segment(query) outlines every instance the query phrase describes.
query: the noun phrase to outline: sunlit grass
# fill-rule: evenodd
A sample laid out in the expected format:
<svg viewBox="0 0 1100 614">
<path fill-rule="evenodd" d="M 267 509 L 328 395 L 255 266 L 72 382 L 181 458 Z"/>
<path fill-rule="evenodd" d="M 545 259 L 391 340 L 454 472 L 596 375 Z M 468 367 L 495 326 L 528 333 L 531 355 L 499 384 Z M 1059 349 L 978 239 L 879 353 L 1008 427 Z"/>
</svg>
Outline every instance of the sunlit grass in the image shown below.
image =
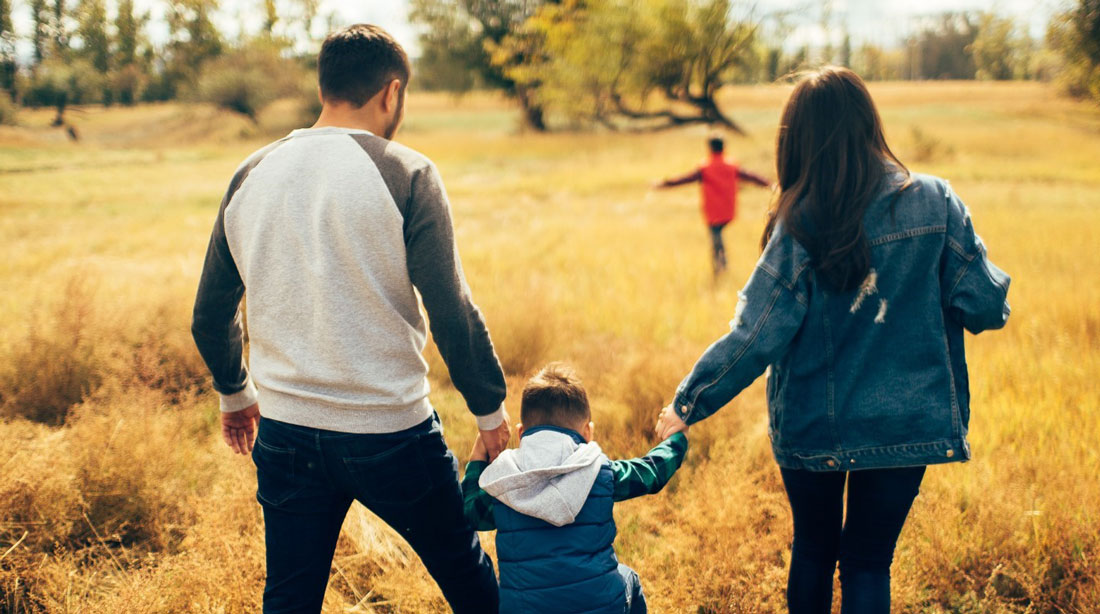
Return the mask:
<svg viewBox="0 0 1100 614">
<path fill-rule="evenodd" d="M 262 585 L 262 526 L 249 461 L 231 456 L 215 435 L 216 406 L 188 334 L 188 315 L 211 223 L 227 181 L 244 155 L 293 127 L 296 109 L 287 102 L 262 116 L 260 128 L 208 108 L 161 105 L 131 109 L 84 109 L 73 115 L 84 139 L 75 146 L 47 127 L 49 111 L 24 113 L 20 128 L 0 128 L 0 400 L 0 572 L 0 612 L 256 612 Z M 895 611 L 909 613 L 1095 612 L 1100 609 L 1100 400 L 1100 252 L 1095 248 L 1100 219 L 1100 113 L 1036 84 L 873 84 L 894 150 L 915 170 L 945 176 L 968 204 L 994 260 L 1013 275 L 1012 319 L 1005 331 L 970 339 L 973 462 L 931 468 L 899 547 L 895 573 Z M 523 133 L 516 113 L 498 98 L 480 94 L 464 101 L 413 93 L 402 141 L 435 159 L 449 188 L 466 272 L 508 372 L 513 412 L 524 375 L 553 359 L 575 364 L 591 390 L 599 440 L 611 455 L 641 454 L 652 444 L 647 425 L 704 348 L 727 329 L 739 289 L 754 263 L 768 191 L 744 188 L 739 219 L 726 233 L 732 271 L 713 284 L 695 188 L 651 193 L 650 181 L 686 170 L 703 157 L 704 127 L 657 134 Z M 619 556 L 640 572 L 653 612 L 781 612 L 789 548 L 789 512 L 768 443 L 762 386 L 758 383 L 693 432 L 688 464 L 663 494 L 617 506 Z M 326 604 L 326 612 L 443 612 L 442 599 L 414 557 L 386 531 L 356 511 L 345 527 Z M 773 176 L 772 139 L 787 86 L 731 88 L 723 99 L 751 134 L 728 145 L 747 168 Z M 433 401 L 444 418 L 451 447 L 464 459 L 475 429 L 431 350 Z M 915 161 L 914 128 L 940 146 L 929 160 Z M 27 406 L 66 423 L 58 428 L 24 420 Z M 86 400 L 70 409 L 61 383 Z"/>
</svg>

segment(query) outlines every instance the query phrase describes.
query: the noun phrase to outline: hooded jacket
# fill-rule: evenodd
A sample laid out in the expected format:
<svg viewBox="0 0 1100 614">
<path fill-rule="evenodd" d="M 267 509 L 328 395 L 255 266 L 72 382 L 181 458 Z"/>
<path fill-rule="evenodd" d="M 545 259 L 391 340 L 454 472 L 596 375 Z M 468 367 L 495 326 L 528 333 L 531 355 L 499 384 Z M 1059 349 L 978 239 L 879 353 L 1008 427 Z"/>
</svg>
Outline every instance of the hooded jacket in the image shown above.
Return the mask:
<svg viewBox="0 0 1100 614">
<path fill-rule="evenodd" d="M 612 512 L 615 481 L 611 463 L 596 442 L 586 442 L 575 432 L 551 426 L 539 426 L 526 432 L 518 449 L 507 450 L 480 475 L 480 487 L 503 504 L 494 506 L 493 513 L 498 533 L 496 542 L 500 572 L 501 602 L 500 611 L 505 614 L 537 612 L 541 614 L 621 614 L 626 608 L 626 589 L 613 548 L 616 530 Z"/>
</svg>

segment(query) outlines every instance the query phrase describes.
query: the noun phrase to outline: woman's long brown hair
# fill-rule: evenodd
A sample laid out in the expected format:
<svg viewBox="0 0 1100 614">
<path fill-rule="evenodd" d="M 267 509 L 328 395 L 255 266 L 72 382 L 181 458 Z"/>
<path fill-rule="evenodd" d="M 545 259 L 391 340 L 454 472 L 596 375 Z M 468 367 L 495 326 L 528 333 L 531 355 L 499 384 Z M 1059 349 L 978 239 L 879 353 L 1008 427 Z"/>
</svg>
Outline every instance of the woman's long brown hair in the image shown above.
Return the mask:
<svg viewBox="0 0 1100 614">
<path fill-rule="evenodd" d="M 779 222 L 809 252 L 815 273 L 831 289 L 845 291 L 857 287 L 867 275 L 871 266 L 870 249 L 864 229 L 863 218 L 867 207 L 880 190 L 893 164 L 908 177 L 908 171 L 891 151 L 886 142 L 881 118 L 862 79 L 848 68 L 826 67 L 806 74 L 799 79 L 785 107 L 777 138 L 777 171 L 780 193 L 769 217 L 762 239 L 762 248 L 766 245 Z"/>
</svg>

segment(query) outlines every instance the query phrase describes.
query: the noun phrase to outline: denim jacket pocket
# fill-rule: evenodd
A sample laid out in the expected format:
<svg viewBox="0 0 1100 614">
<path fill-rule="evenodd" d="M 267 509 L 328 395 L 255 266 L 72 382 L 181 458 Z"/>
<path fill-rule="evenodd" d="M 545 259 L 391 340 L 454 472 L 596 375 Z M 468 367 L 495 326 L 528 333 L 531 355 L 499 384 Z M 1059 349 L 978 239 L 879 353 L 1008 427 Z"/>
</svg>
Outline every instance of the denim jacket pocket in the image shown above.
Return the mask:
<svg viewBox="0 0 1100 614">
<path fill-rule="evenodd" d="M 422 437 L 416 436 L 401 442 L 382 452 L 368 456 L 343 458 L 344 464 L 352 481 L 366 503 L 391 504 L 405 504 L 417 501 L 429 493 L 433 486 L 432 477 L 424 458 L 422 447 Z"/>
</svg>

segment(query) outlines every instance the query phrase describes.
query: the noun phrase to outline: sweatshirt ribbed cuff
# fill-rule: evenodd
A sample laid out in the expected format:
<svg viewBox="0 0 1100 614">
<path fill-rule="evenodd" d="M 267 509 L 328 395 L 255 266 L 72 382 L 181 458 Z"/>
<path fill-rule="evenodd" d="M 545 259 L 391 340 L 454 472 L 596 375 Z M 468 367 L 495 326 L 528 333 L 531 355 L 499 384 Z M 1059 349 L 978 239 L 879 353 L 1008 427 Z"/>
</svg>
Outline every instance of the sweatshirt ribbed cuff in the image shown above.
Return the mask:
<svg viewBox="0 0 1100 614">
<path fill-rule="evenodd" d="M 250 376 L 246 381 L 245 387 L 241 390 L 235 393 L 226 395 L 219 393 L 220 401 L 220 410 L 224 413 L 229 413 L 242 410 L 256 403 L 258 399 L 257 390 Z"/>
<path fill-rule="evenodd" d="M 503 423 L 505 415 L 505 406 L 503 402 L 498 409 L 493 413 L 482 416 L 476 416 L 477 425 L 480 430 L 489 431 L 497 428 Z"/>
</svg>

